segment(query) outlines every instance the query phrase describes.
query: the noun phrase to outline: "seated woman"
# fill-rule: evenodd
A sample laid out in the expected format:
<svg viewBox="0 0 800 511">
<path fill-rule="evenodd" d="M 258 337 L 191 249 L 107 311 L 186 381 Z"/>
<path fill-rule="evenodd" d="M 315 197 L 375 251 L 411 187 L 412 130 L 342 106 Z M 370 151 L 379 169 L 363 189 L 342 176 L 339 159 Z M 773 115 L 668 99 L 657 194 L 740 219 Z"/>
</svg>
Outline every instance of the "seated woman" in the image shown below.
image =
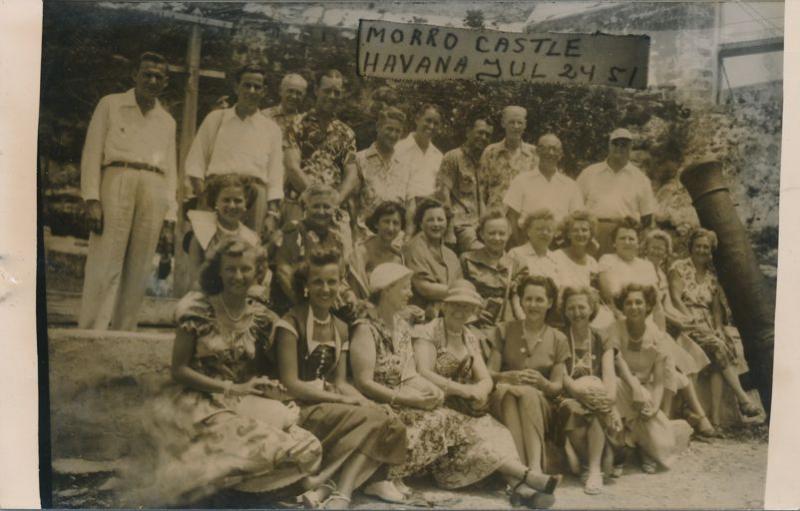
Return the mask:
<svg viewBox="0 0 800 511">
<path fill-rule="evenodd" d="M 595 291 L 587 286 L 573 288 L 568 286 L 563 292 L 563 310 L 571 354 L 564 379 L 565 398 L 560 402 L 557 413 L 558 423 L 557 430 L 559 446 L 564 445 L 571 471 L 584 477 L 584 493 L 592 495 L 601 493 L 603 485 L 603 471 L 600 464 L 603 459 L 609 461 L 614 458 L 609 442 L 618 437 L 622 427 L 619 415 L 615 408 L 617 379 L 614 366 L 615 353 L 611 343 L 589 325 L 597 312 L 598 305 Z"/>
<path fill-rule="evenodd" d="M 224 239 L 210 255 L 199 277 L 202 290 L 189 292 L 176 307 L 177 327 L 172 358 L 172 376 L 175 383 L 156 402 L 153 413 L 147 415 L 153 422 L 153 435 L 158 440 L 160 459 L 155 469 L 143 471 L 138 475 L 151 477 L 154 482 L 130 500 L 139 505 L 155 497 L 159 504 L 183 505 L 224 488 L 256 492 L 274 490 L 310 476 L 318 469 L 321 456 L 320 443 L 312 434 L 296 425 L 297 411 L 276 400 L 286 398 L 278 382 L 258 375 L 259 361 L 263 361 L 261 348 L 269 345 L 271 332 L 276 316 L 259 302 L 248 298 L 248 292 L 260 267 L 266 263 L 263 251 L 239 238 Z"/>
<path fill-rule="evenodd" d="M 657 304 L 657 295 L 654 287 L 632 283 L 624 286 L 617 296 L 616 308 L 624 314 L 623 319 L 614 323 L 608 330 L 609 340 L 618 350 L 616 361 L 618 380 L 616 403 L 624 424 L 624 442 L 631 447 L 639 447 L 643 473 L 651 474 L 656 472 L 658 462 L 665 467 L 670 467 L 674 453 L 675 441 L 668 419 L 660 409 L 664 389 L 665 375 L 668 357 L 658 346 L 664 341 L 660 338 L 667 335 L 659 330 L 648 318 Z"/>
<path fill-rule="evenodd" d="M 462 278 L 462 269 L 456 254 L 443 243 L 449 220 L 449 212 L 441 202 L 428 198 L 420 200 L 414 213 L 415 234 L 403 248 L 403 258 L 407 267 L 413 271 L 412 286 L 414 293 L 412 303 L 425 310 L 427 319 L 432 319 L 437 316 L 440 302 L 446 296 L 448 287 L 453 281 Z"/>
<path fill-rule="evenodd" d="M 441 406 L 444 400 L 444 391 L 417 373 L 412 342 L 412 329 L 401 313 L 411 295 L 412 271 L 396 263 L 383 263 L 369 275 L 374 307 L 365 318 L 357 321 L 352 343 L 350 358 L 355 385 L 367 395 L 379 402 L 388 403 L 406 426 L 408 442 L 406 462 L 401 466 L 390 467 L 387 481 L 374 485 L 370 492 L 390 501 L 401 502 L 412 493 L 402 481 L 404 477 L 430 470 L 439 484 L 446 488 L 462 487 L 478 480 L 495 471 L 499 462 L 497 454 L 463 428 L 466 418 L 454 410 Z M 541 481 L 528 476 L 526 480 L 541 485 Z M 392 498 L 393 490 L 400 495 Z"/>
<path fill-rule="evenodd" d="M 445 395 L 445 404 L 459 412 L 456 418 L 471 448 L 459 450 L 446 460 L 441 460 L 434 475 L 441 486 L 449 488 L 461 487 L 478 481 L 496 471 L 503 475 L 510 482 L 517 483 L 516 492 L 524 484 L 541 491 L 542 495 L 529 502 L 535 507 L 548 507 L 554 503 L 553 493 L 561 476 L 547 477 L 521 464 L 511 433 L 487 413 L 493 384 L 483 359 L 478 340 L 465 326 L 482 305 L 482 299 L 470 282 L 460 279 L 452 284 L 442 306 L 443 316 L 415 330 L 414 350 L 419 373 L 439 387 Z"/>
<path fill-rule="evenodd" d="M 593 324 L 596 328 L 606 328 L 616 320 L 624 319 L 624 314 L 615 306 L 615 296 L 627 283 L 635 283 L 654 287 L 657 283 L 656 269 L 650 261 L 639 257 L 639 222 L 631 217 L 624 217 L 614 228 L 612 232 L 612 241 L 615 253 L 603 255 L 598 262 L 598 286 L 603 304 Z M 663 331 L 664 325 L 663 310 L 658 302 L 651 318 Z"/>
<path fill-rule="evenodd" d="M 664 337 L 665 341 L 670 340 L 663 347 L 674 363 L 674 370 L 678 372 L 676 389 L 683 397 L 691 410 L 688 419 L 699 435 L 708 436 L 716 434 L 697 396 L 695 384 L 697 375 L 710 361 L 701 348 L 687 335 L 681 333 L 682 329 L 691 322 L 691 318 L 677 310 L 672 302 L 669 291 L 669 283 L 663 267 L 672 252 L 672 240 L 667 233 L 659 229 L 653 229 L 646 234 L 644 245 L 644 254 L 653 264 L 656 270 L 657 279 L 656 292 L 664 313 L 666 330 L 670 335 L 669 339 Z M 668 417 L 671 415 L 673 398 L 676 393 L 666 386 L 661 408 Z"/>
<path fill-rule="evenodd" d="M 560 285 L 559 267 L 553 253 L 550 248 L 555 232 L 555 218 L 552 212 L 546 208 L 542 208 L 523 217 L 520 225 L 521 231 L 527 235 L 528 243 L 511 249 L 508 254 L 513 266 L 513 278 L 517 282 L 526 276 L 543 276 L 551 279 L 556 286 Z M 525 317 L 523 309 L 520 304 L 518 295 L 511 296 L 515 318 L 521 319 Z M 553 315 L 547 319 L 556 320 Z"/>
<path fill-rule="evenodd" d="M 557 296 L 556 286 L 549 277 L 535 275 L 524 277 L 515 289 L 525 316 L 525 320 L 515 320 L 499 325 L 488 363 L 489 372 L 497 385 L 491 399 L 492 413 L 511 431 L 520 458 L 535 473 L 542 473 L 545 466 L 545 442 L 553 414 L 553 405 L 550 399 L 558 395 L 562 390 L 566 362 L 570 355 L 568 344 L 564 334 L 545 324 L 545 317 L 554 306 Z"/>
<path fill-rule="evenodd" d="M 295 293 L 306 298 L 290 310 L 275 326 L 279 374 L 289 394 L 301 403 L 300 424 L 321 439 L 323 452 L 322 472 L 307 481 L 307 492 L 303 495 L 304 503 L 313 507 L 347 508 L 353 491 L 365 482 L 381 465 L 403 463 L 405 454 L 405 429 L 401 423 L 366 398 L 347 382 L 347 355 L 349 344 L 347 325 L 330 314 L 341 283 L 341 257 L 336 250 L 319 248 L 309 252 L 307 260 L 295 274 Z M 335 476 L 335 484 L 322 484 Z"/>
<path fill-rule="evenodd" d="M 592 286 L 596 280 L 598 271 L 597 262 L 593 256 L 587 252 L 592 243 L 596 229 L 596 219 L 588 212 L 584 210 L 577 210 L 572 212 L 564 219 L 562 228 L 563 232 L 563 238 L 566 242 L 566 246 L 554 252 L 553 257 L 557 263 L 560 289 L 562 290 L 568 286 L 575 288 Z"/>
<path fill-rule="evenodd" d="M 738 366 L 740 361 L 733 340 L 724 330 L 722 319 L 721 290 L 713 269 L 712 254 L 717 245 L 716 235 L 711 231 L 698 229 L 690 235 L 688 242 L 689 257 L 674 262 L 670 269 L 669 276 L 670 295 L 675 308 L 692 319 L 683 327 L 683 331 L 702 348 L 711 360 L 711 421 L 714 426 L 719 426 L 720 421 L 723 381 L 732 389 L 738 402 L 741 413 L 746 416 L 757 416 L 760 409 L 752 402 L 740 384 Z"/>
<path fill-rule="evenodd" d="M 402 263 L 401 245 L 398 241 L 399 234 L 405 230 L 406 220 L 406 210 L 399 202 L 387 201 L 379 204 L 366 220 L 366 225 L 373 234 L 355 245 L 348 267 L 348 282 L 358 298 L 366 300 L 369 296 L 368 275 L 377 266 L 382 263 L 391 262 Z"/>
<path fill-rule="evenodd" d="M 300 197 L 305 208 L 303 220 L 290 222 L 283 228 L 282 237 L 275 251 L 275 275 L 272 283 L 270 303 L 277 313 L 284 314 L 294 305 L 302 302 L 302 296 L 297 296 L 294 289 L 293 279 L 294 271 L 310 252 L 319 247 L 337 250 L 347 260 L 352 249 L 351 242 L 348 233 L 344 233 L 335 217 L 338 212 L 336 202 L 338 195 L 336 191 L 328 185 L 316 183 L 308 186 Z M 336 311 L 338 315 L 349 316 L 356 298 L 352 290 L 346 288 L 341 294 L 341 299 L 337 302 Z"/>
<path fill-rule="evenodd" d="M 259 235 L 243 224 L 242 219 L 255 199 L 255 194 L 246 177 L 236 174 L 225 174 L 209 176 L 206 189 L 206 198 L 214 211 L 191 210 L 186 212 L 192 228 L 184 238 L 183 246 L 188 255 L 188 275 L 194 289 L 199 289 L 198 279 L 201 267 L 206 258 L 206 254 L 212 252 L 225 237 L 237 236 L 255 247 L 260 244 Z"/>
<path fill-rule="evenodd" d="M 510 223 L 501 209 L 491 209 L 481 217 L 477 230 L 478 239 L 483 243 L 483 247 L 463 253 L 460 257 L 464 278 L 472 283 L 485 301 L 484 306 L 478 311 L 477 318 L 473 325 L 480 330 L 485 340 L 490 340 L 496 326 L 499 322 L 514 319 L 509 299 L 511 284 L 512 263 L 505 250 L 510 234 Z M 485 356 L 488 357 L 489 352 L 485 350 Z"/>
</svg>

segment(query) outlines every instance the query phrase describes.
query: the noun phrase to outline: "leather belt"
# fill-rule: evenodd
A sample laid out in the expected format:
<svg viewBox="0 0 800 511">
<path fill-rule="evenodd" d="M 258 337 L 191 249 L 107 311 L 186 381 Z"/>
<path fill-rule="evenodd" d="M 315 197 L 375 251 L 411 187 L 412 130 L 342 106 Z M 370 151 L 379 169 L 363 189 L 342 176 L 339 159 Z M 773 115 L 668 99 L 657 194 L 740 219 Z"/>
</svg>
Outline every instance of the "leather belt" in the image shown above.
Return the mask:
<svg viewBox="0 0 800 511">
<path fill-rule="evenodd" d="M 164 176 L 164 171 L 158 167 L 143 163 L 127 162 L 117 161 L 113 161 L 103 166 L 104 169 L 111 167 L 124 168 L 128 168 L 138 170 L 142 170 L 156 173 Z"/>
</svg>

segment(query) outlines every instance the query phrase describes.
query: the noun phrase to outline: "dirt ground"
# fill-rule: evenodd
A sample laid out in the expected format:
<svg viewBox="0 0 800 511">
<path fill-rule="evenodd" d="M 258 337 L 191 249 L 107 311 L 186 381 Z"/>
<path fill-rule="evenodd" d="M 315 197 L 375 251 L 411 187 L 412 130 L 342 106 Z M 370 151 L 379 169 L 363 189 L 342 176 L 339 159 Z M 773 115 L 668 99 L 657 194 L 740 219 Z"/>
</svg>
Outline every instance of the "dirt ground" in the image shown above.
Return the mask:
<svg viewBox="0 0 800 511">
<path fill-rule="evenodd" d="M 672 470 L 650 475 L 643 474 L 634 463 L 629 463 L 622 477 L 605 486 L 602 495 L 588 496 L 583 493 L 581 483 L 575 478 L 566 478 L 557 492 L 556 509 L 621 509 L 666 508 L 682 509 L 701 508 L 762 508 L 767 459 L 767 444 L 762 435 L 751 433 L 737 438 L 715 439 L 710 443 L 694 442 L 681 454 Z M 114 497 L 109 482 L 111 474 L 96 473 L 90 475 L 56 474 L 54 478 L 54 506 L 63 508 L 114 507 Z M 503 491 L 503 484 L 495 480 L 468 491 L 452 492 L 439 490 L 424 481 L 412 481 L 412 485 L 429 504 L 438 508 L 477 509 L 508 509 L 510 505 Z M 229 494 L 219 495 L 207 502 L 196 503 L 191 507 L 214 507 L 269 508 L 279 505 L 268 497 L 256 496 L 248 497 L 246 501 Z M 358 494 L 351 505 L 356 509 L 401 509 L 404 507 L 383 503 Z"/>
</svg>

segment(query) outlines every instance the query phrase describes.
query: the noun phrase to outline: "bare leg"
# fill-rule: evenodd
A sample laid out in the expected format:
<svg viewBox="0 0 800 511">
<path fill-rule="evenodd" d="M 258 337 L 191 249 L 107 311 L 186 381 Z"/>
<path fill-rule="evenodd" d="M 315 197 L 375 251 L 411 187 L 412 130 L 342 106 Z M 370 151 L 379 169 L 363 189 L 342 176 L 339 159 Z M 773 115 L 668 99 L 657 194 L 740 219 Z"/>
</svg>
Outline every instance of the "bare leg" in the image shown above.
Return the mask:
<svg viewBox="0 0 800 511">
<path fill-rule="evenodd" d="M 527 395 L 523 395 L 518 401 L 518 413 L 522 419 L 521 423 L 523 434 L 523 439 L 525 446 L 527 465 L 531 470 L 538 473 L 542 473 L 543 444 L 534 424 L 534 417 L 530 416 L 537 409 L 539 405 L 538 401 Z"/>
<path fill-rule="evenodd" d="M 719 426 L 720 422 L 721 406 L 723 387 L 724 382 L 721 374 L 717 371 L 713 371 L 710 376 L 711 411 L 711 421 L 714 426 Z"/>
<path fill-rule="evenodd" d="M 522 463 L 526 463 L 526 452 L 523 437 L 522 422 L 518 411 L 516 398 L 512 394 L 507 394 L 502 398 L 501 409 L 503 423 L 510 431 Z"/>
<path fill-rule="evenodd" d="M 587 457 L 588 448 L 587 439 L 587 428 L 582 427 L 580 428 L 576 428 L 568 432 L 569 441 L 580 459 L 581 465 L 585 464 Z"/>
<path fill-rule="evenodd" d="M 588 429 L 586 437 L 588 446 L 588 464 L 590 473 L 597 473 L 601 472 L 601 460 L 605 444 L 605 435 L 597 418 L 593 418 Z"/>
<path fill-rule="evenodd" d="M 343 465 L 339 474 L 337 485 L 338 492 L 349 498 L 356 487 L 363 482 L 379 468 L 380 463 L 367 457 L 367 456 L 359 452 L 355 452 Z"/>
<path fill-rule="evenodd" d="M 729 366 L 721 371 L 721 376 L 734 392 L 739 403 L 750 403 L 750 399 L 749 397 L 742 387 L 738 376 L 732 366 Z"/>
<path fill-rule="evenodd" d="M 705 411 L 702 406 L 697 395 L 695 385 L 691 379 L 689 384 L 681 390 L 681 394 L 688 404 L 692 412 L 699 416 L 703 417 L 706 415 Z"/>
</svg>

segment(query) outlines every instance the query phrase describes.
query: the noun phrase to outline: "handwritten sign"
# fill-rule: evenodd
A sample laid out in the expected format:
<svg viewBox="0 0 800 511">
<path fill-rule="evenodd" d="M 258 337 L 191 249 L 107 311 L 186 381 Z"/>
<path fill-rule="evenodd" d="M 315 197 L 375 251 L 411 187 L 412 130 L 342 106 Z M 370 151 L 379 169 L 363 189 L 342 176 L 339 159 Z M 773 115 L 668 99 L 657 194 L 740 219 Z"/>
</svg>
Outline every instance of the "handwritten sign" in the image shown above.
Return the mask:
<svg viewBox="0 0 800 511">
<path fill-rule="evenodd" d="M 542 34 L 505 32 L 444 27 L 421 24 L 411 24 L 361 19 L 359 28 L 358 45 L 358 70 L 360 75 L 394 79 L 429 80 L 459 79 L 494 80 L 520 80 L 601 85 L 644 89 L 647 85 L 650 36 L 619 36 L 603 34 L 578 34 L 552 33 Z"/>
</svg>

